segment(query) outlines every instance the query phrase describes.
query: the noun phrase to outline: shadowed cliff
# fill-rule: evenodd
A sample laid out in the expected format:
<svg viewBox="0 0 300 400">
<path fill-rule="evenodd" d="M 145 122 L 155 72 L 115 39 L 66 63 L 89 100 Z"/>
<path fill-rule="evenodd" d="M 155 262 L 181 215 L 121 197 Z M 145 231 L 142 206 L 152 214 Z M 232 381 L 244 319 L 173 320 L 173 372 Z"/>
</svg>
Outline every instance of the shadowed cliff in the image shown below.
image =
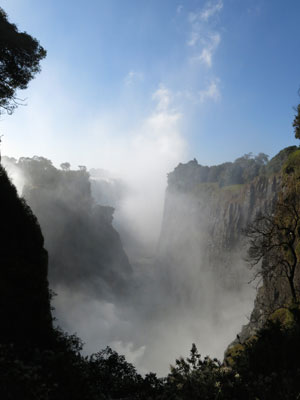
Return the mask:
<svg viewBox="0 0 300 400">
<path fill-rule="evenodd" d="M 1 231 L 0 254 L 0 317 L 1 323 L 0 338 L 1 342 L 24 342 L 41 344 L 48 339 L 52 329 L 52 321 L 50 309 L 50 302 L 47 277 L 48 259 L 47 252 L 44 248 L 44 240 L 37 220 L 24 200 L 19 197 L 15 188 L 9 180 L 4 168 L 0 165 L 0 195 Z"/>
<path fill-rule="evenodd" d="M 132 270 L 123 248 L 118 232 L 112 226 L 114 208 L 107 206 L 96 205 L 92 197 L 89 174 L 84 167 L 77 171 L 68 169 L 60 170 L 54 167 L 50 160 L 36 156 L 32 158 L 22 158 L 18 161 L 9 161 L 12 166 L 22 175 L 23 188 L 22 193 L 40 222 L 45 239 L 45 245 L 50 255 L 49 260 L 49 281 L 54 290 L 60 292 L 57 286 L 69 287 L 89 293 L 96 291 L 98 298 L 110 300 L 116 296 L 121 298 L 131 286 L 130 279 Z"/>
</svg>

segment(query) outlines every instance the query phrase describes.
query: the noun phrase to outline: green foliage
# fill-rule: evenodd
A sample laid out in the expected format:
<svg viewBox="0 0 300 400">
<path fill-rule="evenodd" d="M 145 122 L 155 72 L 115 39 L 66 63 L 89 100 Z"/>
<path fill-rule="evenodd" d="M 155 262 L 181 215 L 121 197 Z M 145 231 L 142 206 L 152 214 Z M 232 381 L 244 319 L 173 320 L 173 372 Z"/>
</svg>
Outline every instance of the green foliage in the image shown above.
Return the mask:
<svg viewBox="0 0 300 400">
<path fill-rule="evenodd" d="M 296 148 L 295 151 L 291 152 L 284 163 L 282 169 L 284 174 L 284 180 L 289 179 L 287 175 L 293 176 L 297 179 L 300 175 L 300 149 Z"/>
<path fill-rule="evenodd" d="M 179 164 L 172 173 L 168 174 L 168 180 L 170 187 L 174 186 L 180 190 L 188 191 L 192 190 L 200 184 L 205 183 L 218 183 L 219 187 L 224 187 L 233 185 L 249 183 L 256 177 L 263 173 L 268 162 L 268 156 L 262 152 L 255 156 L 250 153 L 236 159 L 233 163 L 229 162 L 214 166 L 211 167 L 199 165 L 195 159 L 185 164 Z"/>
<path fill-rule="evenodd" d="M 189 191 L 194 191 L 194 188 L 205 183 L 209 184 L 216 183 L 220 187 L 225 187 L 250 183 L 256 178 L 260 176 L 265 176 L 269 177 L 273 175 L 281 172 L 282 168 L 287 161 L 290 155 L 294 153 L 298 149 L 297 146 L 291 146 L 282 150 L 268 162 L 268 155 L 261 153 L 255 156 L 250 153 L 238 158 L 233 162 L 228 162 L 218 165 L 209 167 L 200 165 L 196 160 L 191 161 L 186 164 L 179 164 L 172 173 L 168 174 L 168 180 L 170 188 L 174 187 L 178 190 Z"/>
<path fill-rule="evenodd" d="M 270 321 L 274 323 L 278 323 L 285 329 L 289 329 L 294 327 L 296 321 L 295 320 L 295 313 L 292 309 L 282 307 L 273 312 L 269 318 Z"/>
<path fill-rule="evenodd" d="M 265 168 L 265 172 L 268 176 L 279 173 L 281 170 L 284 164 L 287 160 L 289 156 L 297 150 L 297 146 L 290 146 L 286 148 L 285 148 L 272 158 L 266 166 Z"/>
<path fill-rule="evenodd" d="M 237 193 L 239 193 L 244 184 L 236 184 L 232 185 L 229 185 L 222 188 L 222 192 L 226 192 L 226 191 L 232 194 Z"/>
<path fill-rule="evenodd" d="M 293 124 L 295 136 L 295 138 L 300 139 L 300 104 L 299 104 L 296 109 L 296 113 L 297 112 L 294 118 Z"/>
<path fill-rule="evenodd" d="M 38 41 L 26 33 L 19 32 L 16 26 L 8 21 L 7 16 L 2 8 L 0 8 L 0 67 L 1 71 L 0 80 L 0 109 L 5 110 L 10 114 L 17 107 L 20 100 L 16 98 L 16 93 L 17 89 L 26 89 L 29 82 L 40 69 L 40 61 L 46 56 L 46 52 L 40 45 Z"/>
<path fill-rule="evenodd" d="M 245 350 L 245 345 L 240 343 L 235 343 L 229 347 L 226 351 L 225 356 L 225 361 L 226 365 L 232 368 L 235 364 L 235 360 L 238 355 Z"/>
</svg>

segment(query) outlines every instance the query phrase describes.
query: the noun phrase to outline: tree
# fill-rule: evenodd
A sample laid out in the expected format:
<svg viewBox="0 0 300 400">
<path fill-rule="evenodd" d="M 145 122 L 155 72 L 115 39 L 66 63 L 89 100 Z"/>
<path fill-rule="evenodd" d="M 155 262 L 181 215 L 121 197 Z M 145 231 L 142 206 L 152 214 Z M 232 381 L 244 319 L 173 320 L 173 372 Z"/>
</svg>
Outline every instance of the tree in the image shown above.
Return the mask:
<svg viewBox="0 0 300 400">
<path fill-rule="evenodd" d="M 65 163 L 60 164 L 61 169 L 65 171 L 69 171 L 71 166 L 69 162 L 65 162 Z"/>
<path fill-rule="evenodd" d="M 282 196 L 277 203 L 275 208 L 274 213 L 267 213 L 258 215 L 253 223 L 246 229 L 246 235 L 250 240 L 250 244 L 248 252 L 248 260 L 251 267 L 258 265 L 260 261 L 264 261 L 255 276 L 260 276 L 264 278 L 274 279 L 283 278 L 287 280 L 292 298 L 296 304 L 298 300 L 298 291 L 296 287 L 296 273 L 299 268 L 300 262 L 300 251 L 299 247 L 300 237 L 300 201 L 298 192 L 295 188 Z"/>
<path fill-rule="evenodd" d="M 234 371 L 228 370 L 222 366 L 221 362 L 216 359 L 212 359 L 207 356 L 202 359 L 194 343 L 190 352 L 190 357 L 177 359 L 175 366 L 171 366 L 171 371 L 166 380 L 162 400 L 188 400 L 192 399 L 211 400 L 219 399 L 224 400 L 236 398 L 247 398 L 244 396 L 238 396 L 235 386 L 238 382 L 234 376 Z"/>
<path fill-rule="evenodd" d="M 124 356 L 120 355 L 109 347 L 95 354 L 90 357 L 90 367 L 93 378 L 94 385 L 99 387 L 104 395 L 108 398 L 117 399 L 135 399 L 139 398 L 138 395 L 143 382 L 143 378 L 136 371 L 133 365 L 127 362 Z"/>
<path fill-rule="evenodd" d="M 295 134 L 295 138 L 300 139 L 300 103 L 295 110 L 297 112 L 294 118 L 293 125 Z"/>
<path fill-rule="evenodd" d="M 21 100 L 16 97 L 16 93 L 17 89 L 26 89 L 29 82 L 40 69 L 40 61 L 46 56 L 46 52 L 36 39 L 25 32 L 19 32 L 15 24 L 10 23 L 4 10 L 0 8 L 0 113 L 4 111 L 11 114 L 20 103 Z"/>
<path fill-rule="evenodd" d="M 255 162 L 260 166 L 263 166 L 267 164 L 268 162 L 269 156 L 264 153 L 260 152 L 257 156 L 254 157 Z"/>
</svg>

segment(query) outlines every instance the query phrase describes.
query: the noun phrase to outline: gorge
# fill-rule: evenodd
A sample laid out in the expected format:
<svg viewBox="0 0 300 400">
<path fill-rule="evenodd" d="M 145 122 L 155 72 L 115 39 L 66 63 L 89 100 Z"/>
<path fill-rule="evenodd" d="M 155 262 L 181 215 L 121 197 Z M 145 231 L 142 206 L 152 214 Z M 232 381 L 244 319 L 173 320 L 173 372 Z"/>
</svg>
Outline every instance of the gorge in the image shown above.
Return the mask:
<svg viewBox="0 0 300 400">
<path fill-rule="evenodd" d="M 254 157 L 247 155 L 229 163 L 214 167 L 203 167 L 195 160 L 178 166 L 169 174 L 161 232 L 155 254 L 143 247 L 139 251 L 139 237 L 125 237 L 130 227 L 114 223 L 122 233 L 121 239 L 113 225 L 113 208 L 107 204 L 110 200 L 116 209 L 126 195 L 126 182 L 115 181 L 91 170 L 91 176 L 84 170 L 59 170 L 43 157 L 23 158 L 19 160 L 4 159 L 8 170 L 22 189 L 25 198 L 40 222 L 49 254 L 49 274 L 50 286 L 58 296 L 54 296 L 55 313 L 59 323 L 69 332 L 77 332 L 86 344 L 85 351 L 90 353 L 109 345 L 122 353 L 142 371 L 154 371 L 165 375 L 169 364 L 178 354 L 186 354 L 192 342 L 196 343 L 201 353 L 222 358 L 226 348 L 250 317 L 256 292 L 255 285 L 249 284 L 252 274 L 248 269 L 245 260 L 247 246 L 242 232 L 258 213 L 270 209 L 276 200 L 280 181 L 279 172 L 289 153 L 296 149 L 292 147 L 282 151 L 269 162 L 262 155 Z M 124 251 L 121 240 L 130 255 L 130 262 Z"/>
</svg>

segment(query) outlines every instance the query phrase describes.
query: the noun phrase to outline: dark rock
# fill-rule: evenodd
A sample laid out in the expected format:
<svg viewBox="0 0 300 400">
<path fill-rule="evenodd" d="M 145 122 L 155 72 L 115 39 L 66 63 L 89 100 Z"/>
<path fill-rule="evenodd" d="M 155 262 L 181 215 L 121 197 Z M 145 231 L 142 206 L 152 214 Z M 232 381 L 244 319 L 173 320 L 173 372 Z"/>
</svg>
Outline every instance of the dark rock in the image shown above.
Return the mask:
<svg viewBox="0 0 300 400">
<path fill-rule="evenodd" d="M 45 344 L 51 335 L 52 329 L 52 320 L 50 308 L 50 299 L 47 276 L 48 260 L 47 252 L 44 248 L 44 241 L 38 221 L 25 201 L 18 196 L 15 188 L 10 181 L 4 169 L 0 166 L 0 202 L 1 224 L 0 259 L 0 319 L 1 323 L 0 336 L 0 342 L 29 343 L 37 346 Z"/>
</svg>

